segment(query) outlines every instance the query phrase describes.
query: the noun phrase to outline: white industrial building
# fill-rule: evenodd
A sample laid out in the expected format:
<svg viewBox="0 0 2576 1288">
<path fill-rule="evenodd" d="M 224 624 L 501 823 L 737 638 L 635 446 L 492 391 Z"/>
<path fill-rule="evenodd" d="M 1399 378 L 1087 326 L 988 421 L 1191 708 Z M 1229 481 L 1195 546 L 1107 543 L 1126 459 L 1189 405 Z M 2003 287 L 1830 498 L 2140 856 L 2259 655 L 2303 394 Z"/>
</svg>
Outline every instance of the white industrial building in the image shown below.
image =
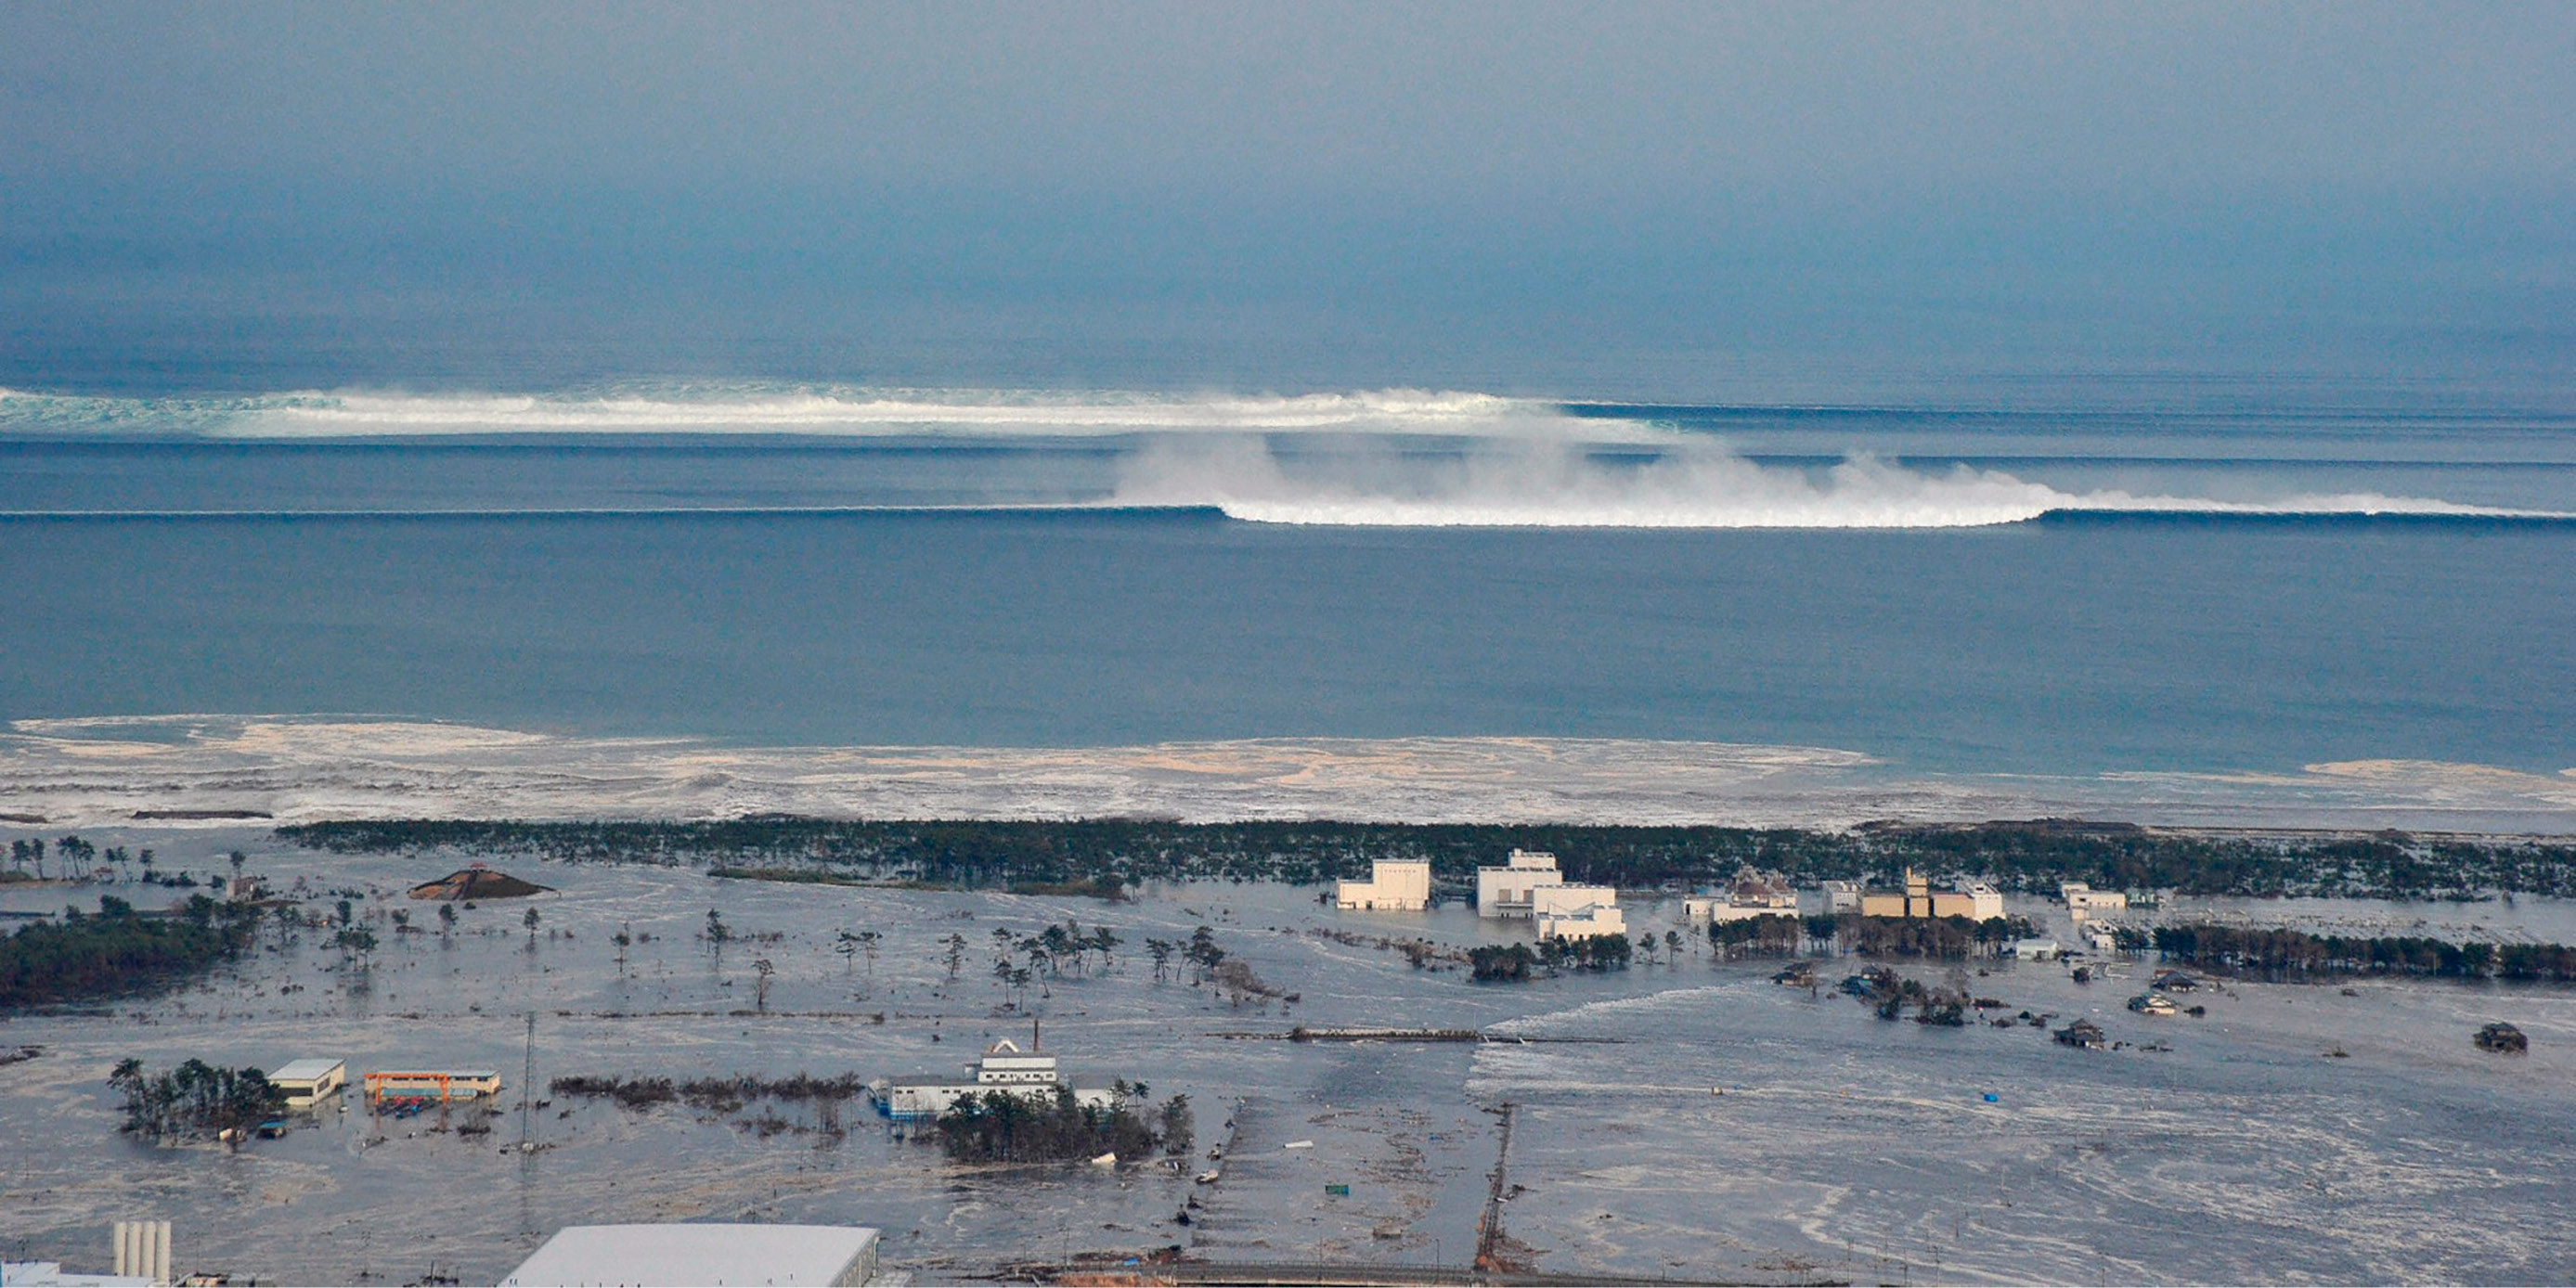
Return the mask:
<svg viewBox="0 0 2576 1288">
<path fill-rule="evenodd" d="M 1533 915 L 1534 929 L 1540 939 L 1581 938 L 1595 935 L 1626 934 L 1624 911 L 1611 902 L 1558 903 L 1551 901 L 1548 910 Z"/>
<path fill-rule="evenodd" d="M 934 1121 L 963 1097 L 993 1092 L 1008 1092 L 1031 1097 L 1053 1097 L 1059 1089 L 1068 1086 L 1055 1056 L 1023 1050 L 1006 1038 L 993 1044 L 972 1067 L 975 1076 L 970 1080 L 939 1076 L 884 1080 L 870 1088 L 882 1116 L 898 1122 Z M 1113 1092 L 1105 1088 L 1073 1089 L 1078 1104 L 1107 1108 L 1114 1100 Z"/>
<path fill-rule="evenodd" d="M 563 1228 L 501 1281 L 503 1288 L 583 1288 L 616 1285 L 650 1288 L 687 1286 L 780 1285 L 853 1286 L 868 1283 L 878 1271 L 879 1235 L 874 1228 L 841 1226 L 703 1223 L 578 1226 Z"/>
<path fill-rule="evenodd" d="M 1804 910 L 1815 915 L 1835 916 L 1859 911 L 1862 891 L 1858 883 L 1846 880 L 1826 880 L 1807 896 L 1808 905 Z"/>
<path fill-rule="evenodd" d="M 2095 891 L 2085 883 L 2068 882 L 2060 885 L 2060 894 L 2074 920 L 2080 921 L 2097 912 L 2125 911 L 2129 905 L 2126 892 Z"/>
<path fill-rule="evenodd" d="M 65 1271 L 58 1261 L 0 1261 L 0 1285 L 16 1288 L 148 1288 L 160 1282 L 150 1278 L 130 1275 L 101 1275 Z"/>
<path fill-rule="evenodd" d="M 1431 885 L 1431 864 L 1427 861 L 1374 860 L 1372 864 L 1372 877 L 1367 881 L 1341 880 L 1336 884 L 1336 907 L 1345 910 L 1378 911 L 1423 911 L 1428 907 Z"/>
<path fill-rule="evenodd" d="M 1506 865 L 1499 867 L 1479 867 L 1477 874 L 1477 905 L 1481 917 L 1533 916 L 1533 895 L 1536 890 L 1564 885 L 1556 856 L 1552 853 L 1514 849 L 1508 853 Z"/>
<path fill-rule="evenodd" d="M 1614 887 L 1566 884 L 1553 853 L 1511 850 L 1504 866 L 1478 868 L 1478 909 L 1481 917 L 1529 917 L 1541 939 L 1625 933 L 1624 913 L 1617 905 L 1617 893 Z"/>
<path fill-rule="evenodd" d="M 1713 895 L 1688 897 L 1683 900 L 1685 916 L 1694 923 L 1718 924 L 1767 916 L 1798 916 L 1800 911 L 1798 894 L 1778 872 L 1762 872 L 1746 867 L 1741 869 L 1725 889 Z"/>
</svg>

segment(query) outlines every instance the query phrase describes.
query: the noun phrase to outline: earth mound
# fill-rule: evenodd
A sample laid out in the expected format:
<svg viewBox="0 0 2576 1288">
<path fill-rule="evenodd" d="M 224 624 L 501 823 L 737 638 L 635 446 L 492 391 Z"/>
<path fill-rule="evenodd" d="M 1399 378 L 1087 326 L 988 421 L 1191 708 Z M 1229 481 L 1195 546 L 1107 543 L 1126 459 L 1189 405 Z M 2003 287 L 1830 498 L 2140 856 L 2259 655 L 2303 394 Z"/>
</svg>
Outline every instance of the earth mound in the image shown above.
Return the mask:
<svg viewBox="0 0 2576 1288">
<path fill-rule="evenodd" d="M 528 882 L 478 865 L 456 871 L 444 877 L 414 887 L 408 892 L 412 899 L 458 901 L 525 897 L 547 892 L 552 888 Z"/>
</svg>

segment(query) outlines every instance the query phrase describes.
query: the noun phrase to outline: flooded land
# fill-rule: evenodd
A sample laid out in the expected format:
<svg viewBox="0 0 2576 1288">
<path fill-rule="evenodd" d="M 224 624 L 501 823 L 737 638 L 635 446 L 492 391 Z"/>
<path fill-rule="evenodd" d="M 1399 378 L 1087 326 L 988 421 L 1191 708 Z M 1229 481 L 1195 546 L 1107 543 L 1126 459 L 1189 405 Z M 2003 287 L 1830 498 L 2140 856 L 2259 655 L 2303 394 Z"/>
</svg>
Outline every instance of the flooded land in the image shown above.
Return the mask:
<svg viewBox="0 0 2576 1288">
<path fill-rule="evenodd" d="M 178 994 L 0 1022 L 0 1087 L 0 1252 L 103 1269 L 115 1220 L 172 1220 L 177 1267 L 287 1282 L 494 1281 L 562 1224 L 702 1219 L 852 1223 L 882 1227 L 887 1267 L 924 1283 L 996 1275 L 1012 1264 L 1159 1251 L 1231 1263 L 1468 1264 L 1510 1122 L 1496 1254 L 1540 1272 L 1736 1282 L 2565 1282 L 2576 1274 L 2564 1198 L 2576 1181 L 2576 991 L 2432 981 L 2212 982 L 2189 995 L 2206 1015 L 2142 1016 L 2124 1007 L 2154 968 L 2134 960 L 2087 984 L 2058 962 L 1894 962 L 1900 972 L 2002 1002 L 1990 1015 L 2093 1019 L 2112 1046 L 2078 1050 L 2032 1025 L 1890 1023 L 1832 989 L 1860 960 L 1820 963 L 1815 990 L 1771 983 L 1778 960 L 1718 961 L 1701 937 L 1622 971 L 1480 985 L 1440 954 L 1416 964 L 1399 939 L 1462 949 L 1526 932 L 1453 903 L 1426 914 L 1336 912 L 1310 887 L 1254 883 L 1149 884 L 1132 901 L 723 879 L 682 867 L 495 861 L 551 892 L 461 907 L 405 898 L 461 861 L 326 854 L 281 846 L 262 828 L 96 832 L 97 845 L 158 846 L 162 869 L 220 870 L 226 850 L 313 916 L 373 930 L 371 954 L 333 946 L 330 926 L 265 931 L 247 959 Z M 1087 1087 L 1121 1078 L 1194 1105 L 1198 1140 L 1187 1164 L 959 1166 L 877 1118 L 867 1099 L 679 1098 L 639 1107 L 548 1091 L 555 1078 L 895 1077 L 957 1071 L 991 1042 L 1034 1034 Z M 301 1057 L 345 1058 L 351 1075 L 391 1068 L 494 1069 L 505 1085 L 493 1104 L 378 1117 L 354 1089 L 273 1140 L 158 1148 L 123 1137 L 109 1070 L 121 1059 L 274 1067 Z M 2172 901 L 2157 915 L 2466 939 L 2576 941 L 2576 907 L 2531 897 L 2511 903 Z M 998 931 L 1016 940 L 1071 919 L 1119 942 L 1019 985 L 994 973 Z M 1200 925 L 1269 992 L 1231 996 L 1178 961 L 1158 972 L 1147 941 L 1186 941 Z M 0 886 L 0 912 L 31 913 L 112 893 L 149 908 L 180 893 L 156 886 Z M 1484 1041 L 1288 1041 L 1296 1027 L 1480 1030 Z M 1630 934 L 1677 927 L 1680 904 L 1630 895 Z M 2530 1035 L 2527 1055 L 2479 1052 L 2470 1035 L 2497 1019 Z M 2016 898 L 2011 910 L 2063 932 L 2063 908 Z"/>
</svg>

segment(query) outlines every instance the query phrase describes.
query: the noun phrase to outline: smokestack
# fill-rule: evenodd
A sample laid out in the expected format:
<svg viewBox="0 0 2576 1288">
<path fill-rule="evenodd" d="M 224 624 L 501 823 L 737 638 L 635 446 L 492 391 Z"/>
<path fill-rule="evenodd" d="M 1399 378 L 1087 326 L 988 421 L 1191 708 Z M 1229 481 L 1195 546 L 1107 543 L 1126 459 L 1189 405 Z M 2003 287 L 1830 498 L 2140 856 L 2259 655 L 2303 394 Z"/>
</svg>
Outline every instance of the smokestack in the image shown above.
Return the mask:
<svg viewBox="0 0 2576 1288">
<path fill-rule="evenodd" d="M 119 1277 L 128 1277 L 131 1251 L 129 1222 L 119 1221 L 114 1224 L 112 1239 L 113 1261 L 113 1274 Z"/>
<path fill-rule="evenodd" d="M 153 1256 L 150 1277 L 154 1283 L 166 1285 L 172 1283 L 171 1260 L 172 1227 L 168 1220 L 153 1222 Z"/>
</svg>

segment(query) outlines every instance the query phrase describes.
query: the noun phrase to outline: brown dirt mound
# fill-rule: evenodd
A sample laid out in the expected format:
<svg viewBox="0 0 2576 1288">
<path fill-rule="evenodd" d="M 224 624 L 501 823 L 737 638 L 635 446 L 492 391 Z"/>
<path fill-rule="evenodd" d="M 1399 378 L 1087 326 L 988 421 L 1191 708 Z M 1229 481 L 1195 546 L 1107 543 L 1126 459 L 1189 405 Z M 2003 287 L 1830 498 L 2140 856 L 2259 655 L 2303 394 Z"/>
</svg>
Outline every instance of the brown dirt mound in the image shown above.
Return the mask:
<svg viewBox="0 0 2576 1288">
<path fill-rule="evenodd" d="M 552 888 L 528 882 L 500 872 L 477 866 L 459 870 L 441 878 L 412 888 L 408 896 L 414 899 L 459 901 L 524 897 L 547 892 Z"/>
</svg>

